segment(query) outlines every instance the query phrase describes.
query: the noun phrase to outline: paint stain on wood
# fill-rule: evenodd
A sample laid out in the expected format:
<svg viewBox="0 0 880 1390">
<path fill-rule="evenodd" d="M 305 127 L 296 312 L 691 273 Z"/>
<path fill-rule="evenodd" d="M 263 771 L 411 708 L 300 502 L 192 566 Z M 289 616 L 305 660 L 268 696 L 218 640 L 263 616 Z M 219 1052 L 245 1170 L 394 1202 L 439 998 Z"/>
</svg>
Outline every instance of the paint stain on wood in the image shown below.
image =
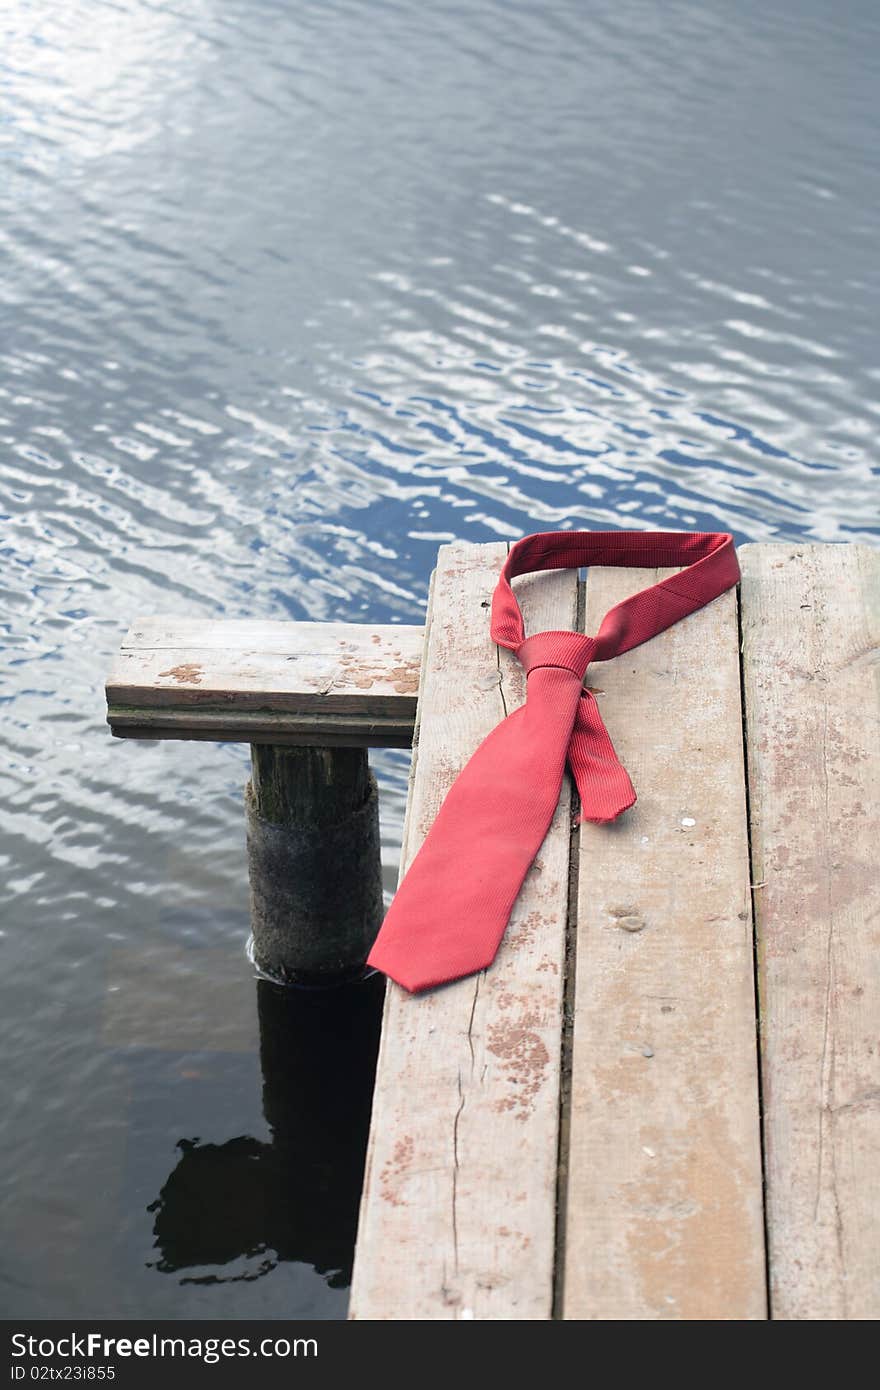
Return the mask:
<svg viewBox="0 0 880 1390">
<path fill-rule="evenodd" d="M 388 674 L 388 678 L 393 684 L 396 693 L 417 693 L 419 685 L 419 670 L 410 666 L 399 666 L 392 669 Z"/>
<path fill-rule="evenodd" d="M 202 664 L 190 662 L 181 664 L 158 673 L 160 677 L 168 677 L 180 684 L 200 684 L 203 676 Z"/>
<path fill-rule="evenodd" d="M 495 1109 L 499 1112 L 510 1111 L 520 1120 L 527 1121 L 533 1110 L 535 1100 L 544 1083 L 550 1059 L 546 1045 L 538 1030 L 541 1021 L 535 1009 L 521 1005 L 516 1009 L 516 1001 L 510 996 L 506 1001 L 499 997 L 498 1002 L 499 1008 L 513 1006 L 510 1016 L 504 1016 L 490 1027 L 487 1042 L 488 1050 L 499 1059 L 509 1086 L 508 1092 L 495 1101 Z"/>
<path fill-rule="evenodd" d="M 537 933 L 542 933 L 553 925 L 552 921 L 539 911 L 535 910 L 530 912 L 520 921 L 512 924 L 508 932 L 508 944 L 511 949 L 522 950 L 533 944 Z"/>
<path fill-rule="evenodd" d="M 414 1151 L 414 1142 L 411 1136 L 403 1136 L 395 1144 L 391 1157 L 382 1169 L 380 1176 L 380 1188 L 382 1199 L 395 1207 L 408 1205 L 400 1192 L 401 1183 L 411 1162 Z"/>
<path fill-rule="evenodd" d="M 340 663 L 343 668 L 358 667 L 357 674 L 349 673 L 349 678 L 354 686 L 359 689 L 371 689 L 374 685 L 389 686 L 398 694 L 416 694 L 419 687 L 420 669 L 418 663 L 405 663 L 390 667 L 384 666 L 364 667 L 362 661 L 354 657 L 346 656 L 340 659 Z"/>
</svg>

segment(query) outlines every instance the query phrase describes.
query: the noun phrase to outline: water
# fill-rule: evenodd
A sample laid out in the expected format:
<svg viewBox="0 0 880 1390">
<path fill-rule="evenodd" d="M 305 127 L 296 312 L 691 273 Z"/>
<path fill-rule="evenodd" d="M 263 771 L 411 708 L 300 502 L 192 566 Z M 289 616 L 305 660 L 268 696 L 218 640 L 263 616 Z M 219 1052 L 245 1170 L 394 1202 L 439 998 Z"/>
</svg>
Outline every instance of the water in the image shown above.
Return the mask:
<svg viewBox="0 0 880 1390">
<path fill-rule="evenodd" d="M 104 726 L 103 681 L 125 628 L 138 613 L 419 623 L 437 544 L 568 527 L 732 528 L 738 539 L 876 540 L 880 532 L 872 436 L 877 416 L 877 6 L 865 3 L 600 0 L 473 4 L 315 0 L 2 0 L 0 495 L 2 1038 L 0 1301 L 7 1316 L 343 1317 L 375 1025 L 375 995 L 291 1005 L 255 983 L 244 958 L 247 912 L 242 796 L 246 747 L 113 742 Z M 388 751 L 374 757 L 381 784 L 386 887 L 396 880 L 407 757 Z"/>
</svg>

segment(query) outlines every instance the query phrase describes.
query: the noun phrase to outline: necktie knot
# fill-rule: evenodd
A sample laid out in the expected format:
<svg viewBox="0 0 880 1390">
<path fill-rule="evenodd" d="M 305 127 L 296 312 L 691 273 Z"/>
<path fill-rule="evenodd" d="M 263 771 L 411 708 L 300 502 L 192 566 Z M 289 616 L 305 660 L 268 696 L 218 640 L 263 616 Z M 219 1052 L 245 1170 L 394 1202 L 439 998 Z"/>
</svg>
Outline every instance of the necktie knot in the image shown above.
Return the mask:
<svg viewBox="0 0 880 1390">
<path fill-rule="evenodd" d="M 539 667 L 554 667 L 569 670 L 582 681 L 597 646 L 595 637 L 568 631 L 546 631 L 532 634 L 516 647 L 516 655 L 528 676 L 531 671 Z"/>
</svg>

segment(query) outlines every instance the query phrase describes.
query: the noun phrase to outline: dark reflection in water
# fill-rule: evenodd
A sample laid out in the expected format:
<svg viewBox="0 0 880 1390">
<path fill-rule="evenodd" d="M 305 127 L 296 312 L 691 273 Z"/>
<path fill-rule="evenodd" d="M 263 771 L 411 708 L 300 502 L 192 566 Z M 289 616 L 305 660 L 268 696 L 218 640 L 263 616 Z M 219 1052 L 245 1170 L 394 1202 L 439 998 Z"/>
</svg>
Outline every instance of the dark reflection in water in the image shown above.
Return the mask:
<svg viewBox="0 0 880 1390">
<path fill-rule="evenodd" d="M 155 1214 L 156 1269 L 172 1274 L 198 1267 L 201 1272 L 180 1282 L 206 1284 L 256 1280 L 285 1260 L 308 1263 L 336 1290 L 349 1287 L 384 989 L 379 975 L 360 983 L 336 990 L 308 991 L 285 990 L 263 981 L 257 982 L 264 1113 L 272 1136 L 269 1142 L 241 1135 L 220 1143 L 202 1143 L 196 1136 L 178 1140 L 180 1158 L 149 1210 Z M 203 1272 L 206 1266 L 232 1266 L 235 1272 Z"/>
</svg>

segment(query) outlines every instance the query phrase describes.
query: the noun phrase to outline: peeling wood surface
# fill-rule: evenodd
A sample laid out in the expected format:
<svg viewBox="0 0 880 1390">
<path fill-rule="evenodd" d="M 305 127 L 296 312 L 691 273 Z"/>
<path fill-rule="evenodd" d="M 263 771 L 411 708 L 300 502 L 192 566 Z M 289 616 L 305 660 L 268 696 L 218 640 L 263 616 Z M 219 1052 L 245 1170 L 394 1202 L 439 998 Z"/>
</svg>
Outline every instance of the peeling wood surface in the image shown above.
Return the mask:
<svg viewBox="0 0 880 1390">
<path fill-rule="evenodd" d="M 880 762 L 880 552 L 858 545 L 795 545 L 742 546 L 743 655 L 748 743 L 751 823 L 758 945 L 772 1316 L 811 1320 L 876 1319 L 880 1314 L 880 881 L 878 870 Z"/>
<path fill-rule="evenodd" d="M 216 738 L 223 741 L 252 741 L 255 729 L 282 741 L 315 742 L 327 731 L 338 742 L 405 746 L 412 740 L 423 639 L 423 628 L 412 626 L 233 620 L 199 621 L 150 616 L 136 621 L 126 636 L 107 684 L 108 720 L 114 733 L 129 737 Z"/>
<path fill-rule="evenodd" d="M 621 658 L 591 666 L 587 674 L 619 755 L 639 796 L 635 807 L 614 824 L 581 826 L 568 1185 L 564 1239 L 563 1316 L 569 1320 L 763 1319 L 766 1315 L 752 940 L 741 716 L 736 593 L 729 593 Z M 585 631 L 593 633 L 612 604 L 675 571 L 595 569 L 587 575 Z"/>
<path fill-rule="evenodd" d="M 349 1315 L 362 1319 L 548 1319 L 553 1295 L 560 1053 L 569 841 L 570 797 L 567 779 L 553 825 L 519 896 L 501 949 L 490 971 L 418 997 L 388 985 Z M 489 602 L 507 550 L 503 543 L 441 547 L 430 609 L 418 731 L 401 866 L 410 863 L 458 771 L 490 730 L 525 698 L 525 677 L 514 657 L 489 640 Z M 529 631 L 575 627 L 577 574 L 564 571 L 516 582 Z"/>
</svg>

